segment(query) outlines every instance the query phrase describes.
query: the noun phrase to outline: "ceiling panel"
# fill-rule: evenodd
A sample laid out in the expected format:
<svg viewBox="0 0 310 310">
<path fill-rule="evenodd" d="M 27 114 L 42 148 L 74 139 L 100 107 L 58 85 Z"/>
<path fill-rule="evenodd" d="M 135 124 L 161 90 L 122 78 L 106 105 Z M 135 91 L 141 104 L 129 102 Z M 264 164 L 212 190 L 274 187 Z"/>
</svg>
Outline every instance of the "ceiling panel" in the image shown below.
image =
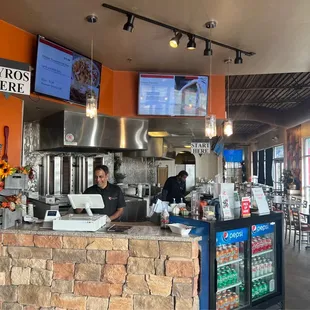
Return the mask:
<svg viewBox="0 0 310 310">
<path fill-rule="evenodd" d="M 109 4 L 120 7 L 206 37 L 210 34 L 203 25 L 209 20 L 214 19 L 218 20 L 218 25 L 212 34 L 212 39 L 258 53 L 253 57 L 244 57 L 243 65 L 232 65 L 231 75 L 237 75 L 294 72 L 305 72 L 309 70 L 309 57 L 310 43 L 309 20 L 310 1 L 306 0 L 237 0 L 181 0 L 159 0 L 155 1 L 135 0 L 105 0 Z M 186 51 L 187 38 L 183 36 L 179 49 L 171 49 L 168 43 L 173 34 L 168 30 L 136 20 L 133 34 L 121 30 L 127 17 L 102 7 L 103 0 L 94 0 L 90 1 L 80 0 L 55 0 L 51 1 L 33 0 L 2 0 L 0 6 L 0 18 L 30 32 L 43 35 L 89 56 L 90 50 L 90 39 L 94 34 L 95 44 L 95 58 L 106 66 L 118 70 L 124 70 L 205 74 L 209 73 L 209 58 L 203 56 L 204 43 L 197 40 L 197 49 L 193 51 Z M 223 61 L 227 57 L 235 57 L 235 53 L 218 47 L 214 47 L 213 68 L 214 73 L 225 74 L 227 69 Z M 98 14 L 99 22 L 95 25 L 88 25 L 84 19 L 90 13 Z M 133 59 L 129 63 L 128 58 Z"/>
</svg>

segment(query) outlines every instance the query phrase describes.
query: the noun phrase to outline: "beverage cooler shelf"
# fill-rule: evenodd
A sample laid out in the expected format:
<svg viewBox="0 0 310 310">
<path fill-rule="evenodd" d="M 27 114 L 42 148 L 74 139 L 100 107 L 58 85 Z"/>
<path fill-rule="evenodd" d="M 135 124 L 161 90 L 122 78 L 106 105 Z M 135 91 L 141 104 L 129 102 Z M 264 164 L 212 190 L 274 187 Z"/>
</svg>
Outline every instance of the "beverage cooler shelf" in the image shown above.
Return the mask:
<svg viewBox="0 0 310 310">
<path fill-rule="evenodd" d="M 240 262 L 244 260 L 243 256 L 242 258 L 241 258 L 227 262 L 223 263 L 218 265 L 218 268 L 232 264 Z"/>
<path fill-rule="evenodd" d="M 236 287 L 240 286 L 242 284 L 241 280 L 240 282 L 238 282 L 234 284 L 221 288 L 217 290 L 217 293 L 230 289 Z"/>
<path fill-rule="evenodd" d="M 251 280 L 253 281 L 261 279 L 271 276 L 272 276 L 275 274 L 272 272 L 270 273 L 256 277 Z"/>
<path fill-rule="evenodd" d="M 273 252 L 273 249 L 269 249 L 269 250 L 262 251 L 254 254 L 252 254 L 252 258 L 263 255 L 269 253 Z"/>
</svg>

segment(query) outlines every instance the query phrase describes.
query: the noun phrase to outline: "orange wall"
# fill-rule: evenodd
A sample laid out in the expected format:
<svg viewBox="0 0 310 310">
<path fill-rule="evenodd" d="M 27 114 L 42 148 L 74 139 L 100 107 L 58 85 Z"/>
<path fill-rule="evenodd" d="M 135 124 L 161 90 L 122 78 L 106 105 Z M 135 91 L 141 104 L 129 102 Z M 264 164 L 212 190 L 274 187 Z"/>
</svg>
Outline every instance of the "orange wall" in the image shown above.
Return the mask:
<svg viewBox="0 0 310 310">
<path fill-rule="evenodd" d="M 1 92 L 0 94 L 0 144 L 3 144 L 2 150 L 0 153 L 0 157 L 2 157 L 4 150 L 4 126 L 9 126 L 8 152 L 8 162 L 13 166 L 18 166 L 21 164 L 22 142 L 22 135 L 23 113 L 23 101 L 11 95 L 7 100 Z"/>
</svg>

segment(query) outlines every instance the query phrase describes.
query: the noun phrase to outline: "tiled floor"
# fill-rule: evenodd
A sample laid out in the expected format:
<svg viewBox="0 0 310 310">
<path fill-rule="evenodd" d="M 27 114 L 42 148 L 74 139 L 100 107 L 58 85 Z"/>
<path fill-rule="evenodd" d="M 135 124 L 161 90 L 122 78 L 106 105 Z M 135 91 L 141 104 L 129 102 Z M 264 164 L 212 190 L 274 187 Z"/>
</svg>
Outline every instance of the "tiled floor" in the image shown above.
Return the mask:
<svg viewBox="0 0 310 310">
<path fill-rule="evenodd" d="M 286 304 L 286 310 L 303 309 L 310 309 L 310 249 L 306 250 L 304 244 L 300 252 L 299 252 L 297 243 L 295 249 L 294 249 L 292 240 L 290 245 L 286 243 L 285 248 L 285 264 Z"/>
</svg>

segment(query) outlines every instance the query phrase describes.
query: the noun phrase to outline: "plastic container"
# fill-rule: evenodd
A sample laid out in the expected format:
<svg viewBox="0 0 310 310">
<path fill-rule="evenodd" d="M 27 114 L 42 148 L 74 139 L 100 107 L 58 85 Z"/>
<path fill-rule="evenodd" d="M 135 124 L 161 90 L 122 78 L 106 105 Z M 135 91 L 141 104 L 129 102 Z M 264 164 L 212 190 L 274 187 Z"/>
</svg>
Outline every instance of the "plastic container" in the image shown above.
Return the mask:
<svg viewBox="0 0 310 310">
<path fill-rule="evenodd" d="M 169 227 L 173 233 L 178 234 L 182 236 L 188 236 L 192 228 L 193 227 L 182 224 L 177 223 L 175 224 L 168 224 Z"/>
</svg>

